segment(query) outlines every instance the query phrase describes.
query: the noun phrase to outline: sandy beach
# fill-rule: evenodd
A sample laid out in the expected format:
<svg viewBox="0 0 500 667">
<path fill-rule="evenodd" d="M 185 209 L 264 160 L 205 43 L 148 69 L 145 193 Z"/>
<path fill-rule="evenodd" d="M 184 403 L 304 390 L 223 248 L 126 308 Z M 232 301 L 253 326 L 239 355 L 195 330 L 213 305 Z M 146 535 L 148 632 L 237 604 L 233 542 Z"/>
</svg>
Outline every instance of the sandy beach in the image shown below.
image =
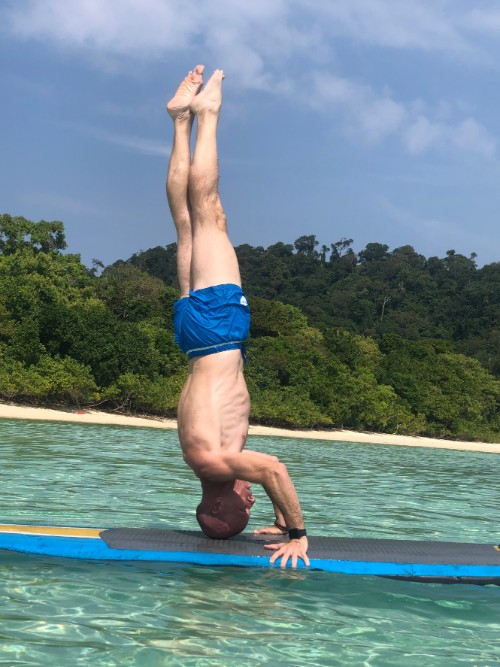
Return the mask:
<svg viewBox="0 0 500 667">
<path fill-rule="evenodd" d="M 373 433 L 358 432 L 346 430 L 330 430 L 326 431 L 310 430 L 299 431 L 255 425 L 250 425 L 249 435 L 284 437 L 307 439 L 316 439 L 341 442 L 349 442 L 424 447 L 484 452 L 500 454 L 500 444 L 444 440 L 432 438 Z M 138 417 L 88 410 L 39 408 L 0 403 L 0 419 L 18 419 L 48 421 L 60 421 L 84 424 L 97 424 L 166 429 L 175 429 L 177 425 L 175 420 L 149 417 Z"/>
</svg>

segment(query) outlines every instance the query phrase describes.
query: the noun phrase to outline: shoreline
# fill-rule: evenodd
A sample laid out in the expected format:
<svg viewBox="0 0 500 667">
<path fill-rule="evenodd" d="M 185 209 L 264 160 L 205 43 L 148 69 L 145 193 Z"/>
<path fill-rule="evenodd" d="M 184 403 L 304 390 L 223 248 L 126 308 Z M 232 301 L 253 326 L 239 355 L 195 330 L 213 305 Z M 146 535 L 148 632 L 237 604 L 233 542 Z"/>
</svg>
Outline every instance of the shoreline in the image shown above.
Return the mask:
<svg viewBox="0 0 500 667">
<path fill-rule="evenodd" d="M 339 442 L 347 442 L 363 444 L 375 444 L 423 447 L 492 453 L 500 454 L 500 444 L 490 443 L 445 440 L 424 437 L 360 432 L 345 430 L 322 431 L 316 430 L 293 430 L 257 425 L 249 425 L 249 436 L 264 436 L 285 437 L 297 439 L 312 439 Z M 151 417 L 136 417 L 89 410 L 41 408 L 0 403 L 0 419 L 10 419 L 69 422 L 69 423 L 111 425 L 164 429 L 177 429 L 177 420 Z"/>
</svg>

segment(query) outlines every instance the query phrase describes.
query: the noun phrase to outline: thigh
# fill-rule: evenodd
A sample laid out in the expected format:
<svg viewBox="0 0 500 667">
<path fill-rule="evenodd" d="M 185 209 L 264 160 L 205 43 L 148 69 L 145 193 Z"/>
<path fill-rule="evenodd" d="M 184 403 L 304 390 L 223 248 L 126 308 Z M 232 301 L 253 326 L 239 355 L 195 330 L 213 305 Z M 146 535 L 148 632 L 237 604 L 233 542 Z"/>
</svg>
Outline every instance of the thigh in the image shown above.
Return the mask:
<svg viewBox="0 0 500 667">
<path fill-rule="evenodd" d="M 241 280 L 238 262 L 234 249 L 225 230 L 220 228 L 217 224 L 208 223 L 195 225 L 193 232 L 193 241 L 191 265 L 191 286 L 193 290 L 220 284 L 231 283 L 241 286 Z"/>
</svg>

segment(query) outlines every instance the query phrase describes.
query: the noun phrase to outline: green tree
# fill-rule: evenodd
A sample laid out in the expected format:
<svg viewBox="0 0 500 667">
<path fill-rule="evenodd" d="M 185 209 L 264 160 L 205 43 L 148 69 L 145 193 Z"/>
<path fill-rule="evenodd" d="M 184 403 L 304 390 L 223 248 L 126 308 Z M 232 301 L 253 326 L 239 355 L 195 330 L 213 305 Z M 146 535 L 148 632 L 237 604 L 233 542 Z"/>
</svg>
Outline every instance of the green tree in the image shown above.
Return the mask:
<svg viewBox="0 0 500 667">
<path fill-rule="evenodd" d="M 43 220 L 37 223 L 28 220 L 20 216 L 14 217 L 8 214 L 2 214 L 0 217 L 0 253 L 4 255 L 10 255 L 20 250 L 27 248 L 45 253 L 65 249 L 66 245 L 63 223 L 56 221 L 48 222 Z"/>
<path fill-rule="evenodd" d="M 108 306 L 113 313 L 121 320 L 133 322 L 137 322 L 150 317 L 161 317 L 163 313 L 166 290 L 165 284 L 159 279 L 154 277 L 130 264 L 122 262 L 105 269 L 96 285 L 97 294 Z"/>
</svg>

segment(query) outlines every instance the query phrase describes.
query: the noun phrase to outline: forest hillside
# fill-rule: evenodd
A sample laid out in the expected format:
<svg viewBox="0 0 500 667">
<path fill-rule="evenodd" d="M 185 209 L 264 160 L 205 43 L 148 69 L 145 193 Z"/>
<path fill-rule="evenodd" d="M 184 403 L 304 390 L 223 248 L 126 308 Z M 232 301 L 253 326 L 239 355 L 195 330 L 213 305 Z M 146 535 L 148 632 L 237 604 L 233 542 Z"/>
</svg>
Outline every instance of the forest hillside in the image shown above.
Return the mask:
<svg viewBox="0 0 500 667">
<path fill-rule="evenodd" d="M 321 246 L 314 236 L 302 236 L 292 244 L 279 243 L 267 248 L 244 245 L 237 248 L 244 286 L 253 312 L 246 376 L 252 400 L 252 421 L 298 428 L 343 428 L 477 440 L 500 441 L 500 262 L 477 268 L 474 255 L 466 257 L 449 250 L 444 258 L 422 256 L 409 245 L 391 251 L 386 245 L 371 242 L 359 254 L 352 251 L 352 239 Z M 111 410 L 173 416 L 187 370 L 186 359 L 173 342 L 173 305 L 179 294 L 176 283 L 175 244 L 146 250 L 106 268 L 96 262 L 92 270 L 82 264 L 78 255 L 67 254 L 64 227 L 61 222 L 35 222 L 5 214 L 0 217 L 0 399 L 37 404 L 68 404 Z"/>
</svg>

